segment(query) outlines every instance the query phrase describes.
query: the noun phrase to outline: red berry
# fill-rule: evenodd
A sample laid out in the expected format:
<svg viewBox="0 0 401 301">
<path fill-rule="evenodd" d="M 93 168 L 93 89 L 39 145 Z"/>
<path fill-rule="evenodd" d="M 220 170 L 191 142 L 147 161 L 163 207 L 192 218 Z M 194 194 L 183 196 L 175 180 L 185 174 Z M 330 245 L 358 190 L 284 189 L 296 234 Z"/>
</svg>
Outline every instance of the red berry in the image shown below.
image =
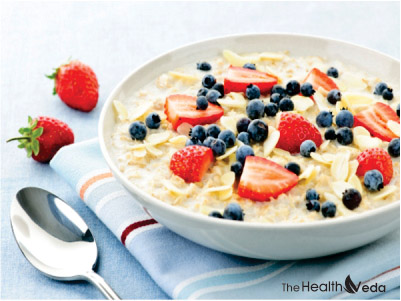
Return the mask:
<svg viewBox="0 0 401 301">
<path fill-rule="evenodd" d="M 364 176 L 367 171 L 371 170 L 376 169 L 382 173 L 383 177 L 383 184 L 386 185 L 391 181 L 393 174 L 393 167 L 391 158 L 387 151 L 380 148 L 371 148 L 365 150 L 357 156 L 357 160 L 359 164 L 356 174 L 359 176 Z"/>
<path fill-rule="evenodd" d="M 313 68 L 308 74 L 302 83 L 308 82 L 308 83 L 312 84 L 314 90 L 317 91 L 319 87 L 320 87 L 326 90 L 326 91 L 330 91 L 334 89 L 339 89 L 334 81 L 324 73 L 318 69 L 317 68 Z"/>
<path fill-rule="evenodd" d="M 40 116 L 33 120 L 30 116 L 28 119 L 29 125 L 25 128 L 21 128 L 19 131 L 22 137 L 13 138 L 8 140 L 7 142 L 17 140 L 21 143 L 17 147 L 26 149 L 28 157 L 31 157 L 35 160 L 44 163 L 49 162 L 60 148 L 66 145 L 74 143 L 74 134 L 70 127 L 65 123 L 57 119 L 50 117 L 46 117 Z"/>
<path fill-rule="evenodd" d="M 291 153 L 299 153 L 302 142 L 306 140 L 313 140 L 317 147 L 318 147 L 322 144 L 323 140 L 319 131 L 316 127 L 300 114 L 286 112 L 281 114 L 279 123 L 278 125 L 278 129 L 280 133 L 280 137 L 278 142 L 277 147 L 290 152 Z"/>
<path fill-rule="evenodd" d="M 170 170 L 176 175 L 183 179 L 187 182 L 200 182 L 214 159 L 212 150 L 208 147 L 196 145 L 192 145 L 184 148 L 174 153 L 171 159 L 170 164 Z"/>
<path fill-rule="evenodd" d="M 72 108 L 82 111 L 87 112 L 91 111 L 96 106 L 98 99 L 98 89 L 99 87 L 96 75 L 89 66 L 79 61 L 72 61 L 64 65 L 62 65 L 51 75 L 47 77 L 55 80 L 55 86 L 53 94 L 58 94 L 62 101 Z"/>
</svg>

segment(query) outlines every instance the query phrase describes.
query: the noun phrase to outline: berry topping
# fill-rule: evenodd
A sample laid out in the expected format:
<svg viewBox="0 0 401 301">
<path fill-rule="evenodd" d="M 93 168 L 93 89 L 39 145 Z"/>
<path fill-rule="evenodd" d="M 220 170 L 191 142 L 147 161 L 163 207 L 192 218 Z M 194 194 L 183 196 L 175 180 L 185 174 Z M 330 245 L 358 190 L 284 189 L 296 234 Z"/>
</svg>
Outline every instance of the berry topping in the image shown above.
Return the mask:
<svg viewBox="0 0 401 301">
<path fill-rule="evenodd" d="M 236 124 L 236 126 L 238 133 L 245 132 L 247 131 L 248 127 L 251 122 L 252 121 L 248 118 L 244 117 L 244 118 L 239 119 Z"/>
<path fill-rule="evenodd" d="M 340 91 L 336 89 L 332 89 L 327 95 L 327 99 L 329 103 L 334 105 L 337 103 L 335 102 L 341 101 L 341 97 L 342 95 Z"/>
<path fill-rule="evenodd" d="M 200 182 L 214 159 L 212 149 L 203 146 L 195 145 L 187 146 L 179 150 L 172 155 L 170 163 L 170 170 L 176 175 L 182 178 L 187 182 Z"/>
<path fill-rule="evenodd" d="M 236 161 L 238 162 L 235 162 L 231 165 L 230 170 L 235 173 L 236 177 L 239 178 L 241 176 L 243 168 L 243 166 L 240 162 Z"/>
<path fill-rule="evenodd" d="M 286 96 L 286 92 L 285 88 L 280 85 L 277 84 L 273 86 L 271 92 L 272 96 L 274 94 L 278 94 L 282 97 L 280 99 L 285 96 Z"/>
<path fill-rule="evenodd" d="M 379 95 L 383 95 L 384 90 L 388 88 L 387 84 L 383 82 L 378 83 L 375 87 L 374 94 Z"/>
<path fill-rule="evenodd" d="M 153 112 L 148 115 L 145 120 L 146 126 L 151 129 L 158 129 L 160 127 L 161 119 L 159 115 L 157 113 Z"/>
<path fill-rule="evenodd" d="M 219 135 L 221 131 L 219 127 L 215 124 L 210 124 L 208 128 L 206 133 L 209 138 L 209 136 L 211 137 L 218 138 L 218 134 Z"/>
<path fill-rule="evenodd" d="M 332 124 L 333 116 L 331 112 L 327 111 L 322 111 L 317 115 L 316 120 L 316 122 L 319 127 L 330 127 Z"/>
<path fill-rule="evenodd" d="M 342 145 L 348 145 L 352 143 L 353 141 L 353 133 L 350 128 L 346 127 L 343 127 L 338 130 L 336 134 L 337 141 Z"/>
<path fill-rule="evenodd" d="M 260 96 L 261 95 L 260 90 L 258 87 L 258 86 L 251 84 L 246 89 L 246 97 L 250 100 L 254 99 L 258 99 Z"/>
<path fill-rule="evenodd" d="M 218 139 L 221 139 L 225 144 L 227 148 L 230 148 L 234 146 L 236 139 L 235 134 L 230 130 L 224 130 L 218 135 Z"/>
<path fill-rule="evenodd" d="M 386 104 L 378 102 L 365 109 L 354 116 L 354 126 L 362 126 L 366 128 L 372 136 L 377 137 L 385 141 L 390 142 L 394 138 L 398 138 L 388 127 L 387 123 L 390 120 L 400 123 L 400 119 L 392 108 Z"/>
<path fill-rule="evenodd" d="M 206 95 L 209 90 L 210 89 L 204 88 L 202 88 L 198 91 L 197 96 L 206 96 Z"/>
<path fill-rule="evenodd" d="M 327 140 L 336 140 L 337 137 L 334 128 L 331 127 L 327 129 L 324 135 L 324 138 Z"/>
<path fill-rule="evenodd" d="M 243 221 L 244 219 L 244 214 L 242 208 L 236 203 L 229 203 L 224 210 L 223 214 L 223 218 L 226 219 L 232 220 Z"/>
<path fill-rule="evenodd" d="M 334 67 L 330 67 L 327 71 L 326 73 L 329 77 L 338 78 L 339 74 L 337 69 Z"/>
<path fill-rule="evenodd" d="M 310 201 L 313 200 L 319 200 L 320 198 L 320 196 L 315 189 L 308 189 L 306 192 L 306 200 Z"/>
<path fill-rule="evenodd" d="M 249 126 L 247 131 L 249 134 L 252 141 L 257 142 L 261 142 L 265 141 L 268 135 L 268 125 L 264 122 L 262 120 L 256 119 L 251 122 Z"/>
<path fill-rule="evenodd" d="M 246 158 L 244 167 L 238 187 L 238 193 L 241 197 L 248 198 L 254 201 L 268 201 L 272 198 L 277 198 L 280 194 L 285 193 L 294 187 L 298 182 L 298 176 L 274 162 L 264 158 L 255 156 L 248 156 Z"/>
<path fill-rule="evenodd" d="M 255 70 L 245 68 L 237 67 L 230 66 L 224 80 L 224 84 L 225 94 L 232 92 L 246 92 L 246 88 L 251 84 L 258 86 L 262 95 L 268 93 L 277 82 L 277 77 L 270 75 L 266 73 Z"/>
<path fill-rule="evenodd" d="M 245 132 L 242 132 L 238 134 L 237 139 L 247 145 L 250 145 L 250 137 L 249 133 Z"/>
<path fill-rule="evenodd" d="M 222 214 L 218 211 L 211 211 L 208 216 L 216 218 L 223 218 Z"/>
<path fill-rule="evenodd" d="M 318 129 L 304 117 L 302 115 L 293 113 L 286 112 L 281 114 L 280 119 L 278 125 L 278 129 L 280 133 L 280 137 L 278 142 L 276 146 L 277 147 L 290 152 L 292 154 L 300 152 L 300 147 L 303 141 L 307 140 L 311 140 L 315 143 L 316 147 L 319 147 L 323 141 L 320 133 Z"/>
<path fill-rule="evenodd" d="M 321 207 L 322 215 L 327 218 L 328 217 L 332 218 L 333 217 L 335 216 L 336 212 L 336 206 L 333 202 L 329 201 L 327 201 L 323 203 Z"/>
<path fill-rule="evenodd" d="M 271 94 L 270 98 L 270 102 L 273 103 L 277 104 L 278 105 L 280 101 L 284 96 L 279 94 L 280 93 L 274 93 L 272 94 Z"/>
<path fill-rule="evenodd" d="M 144 123 L 140 121 L 136 121 L 132 123 L 131 124 L 129 127 L 129 133 L 132 139 L 135 140 L 144 140 L 146 136 L 147 132 L 147 129 Z"/>
<path fill-rule="evenodd" d="M 342 197 L 342 201 L 345 207 L 349 209 L 349 210 L 353 210 L 359 206 L 361 202 L 362 198 L 362 197 L 359 191 L 353 188 L 352 188 L 345 190 Z"/>
<path fill-rule="evenodd" d="M 205 97 L 208 102 L 217 105 L 219 105 L 218 100 L 221 96 L 220 92 L 212 89 L 208 91 Z"/>
<path fill-rule="evenodd" d="M 246 108 L 246 112 L 249 118 L 253 120 L 256 119 L 262 118 L 264 114 L 264 105 L 262 101 L 258 99 L 254 99 L 249 102 Z"/>
<path fill-rule="evenodd" d="M 387 100 L 389 101 L 393 99 L 393 90 L 390 88 L 388 88 L 384 90 L 382 95 L 383 99 Z"/>
<path fill-rule="evenodd" d="M 164 107 L 166 116 L 168 121 L 172 123 L 173 129 L 177 129 L 178 126 L 183 123 L 187 123 L 194 126 L 198 124 L 208 124 L 216 122 L 224 114 L 224 110 L 220 107 L 211 103 L 206 110 L 196 110 L 196 98 L 191 96 L 183 95 L 175 94 L 177 95 L 171 95 L 167 97 Z"/>
<path fill-rule="evenodd" d="M 203 126 L 199 125 L 197 125 L 191 129 L 189 135 L 190 133 L 191 138 L 197 139 L 201 141 L 202 143 L 206 138 L 206 130 Z"/>
<path fill-rule="evenodd" d="M 316 149 L 316 144 L 311 140 L 306 140 L 302 142 L 300 148 L 300 154 L 304 157 L 311 157 L 310 154 L 311 152 L 315 152 L 317 148 Z"/>
<path fill-rule="evenodd" d="M 187 140 L 185 144 L 185 146 L 196 145 L 204 145 L 199 139 L 195 138 L 191 138 Z"/>
<path fill-rule="evenodd" d="M 393 157 L 399 157 L 400 155 L 400 140 L 399 138 L 395 138 L 393 139 L 392 139 L 388 146 L 388 153 Z"/>
<path fill-rule="evenodd" d="M 383 176 L 381 172 L 376 169 L 374 169 L 366 172 L 364 176 L 364 186 L 370 191 L 378 191 L 384 187 L 383 180 Z"/>
<path fill-rule="evenodd" d="M 266 116 L 271 117 L 275 117 L 278 112 L 279 108 L 278 108 L 277 104 L 270 102 L 272 103 L 267 103 L 264 108 L 264 113 L 265 111 Z"/>
<path fill-rule="evenodd" d="M 307 82 L 301 85 L 300 91 L 303 96 L 308 97 L 312 96 L 315 92 L 315 90 L 313 88 L 312 84 L 311 84 Z"/>
<path fill-rule="evenodd" d="M 398 117 L 400 117 L 400 104 L 398 104 L 397 107 L 396 112 Z"/>
<path fill-rule="evenodd" d="M 216 138 L 210 136 L 208 137 L 203 141 L 203 145 L 207 147 L 211 148 L 211 145 L 212 143 Z"/>
<path fill-rule="evenodd" d="M 347 127 L 349 128 L 353 127 L 354 122 L 354 118 L 351 112 L 345 109 L 342 109 L 337 115 L 335 119 L 337 127 Z"/>
<path fill-rule="evenodd" d="M 199 70 L 206 71 L 210 71 L 212 68 L 211 64 L 207 62 L 200 62 L 198 63 L 197 64 L 197 69 Z"/>
<path fill-rule="evenodd" d="M 288 82 L 286 86 L 286 92 L 289 96 L 293 96 L 299 94 L 300 92 L 300 86 L 299 82 L 295 80 L 292 80 Z"/>
<path fill-rule="evenodd" d="M 217 83 L 213 85 L 212 90 L 215 90 L 219 92 L 220 93 L 220 97 L 218 98 L 222 98 L 224 95 L 224 85 L 221 83 Z"/>
<path fill-rule="evenodd" d="M 256 70 L 256 68 L 255 64 L 251 63 L 245 63 L 243 66 L 243 68 L 251 69 L 252 70 Z"/>
<path fill-rule="evenodd" d="M 198 96 L 196 102 L 196 107 L 197 105 L 196 109 L 199 110 L 206 110 L 208 106 L 208 101 L 205 96 Z"/>
<path fill-rule="evenodd" d="M 383 175 L 383 179 L 384 185 L 387 185 L 390 181 L 393 175 L 393 168 L 392 161 L 390 155 L 386 151 L 381 148 L 371 148 L 365 150 L 357 156 L 357 160 L 359 163 L 356 173 L 359 176 L 364 176 L 366 172 L 370 170 L 377 169 Z"/>
<path fill-rule="evenodd" d="M 294 109 L 294 105 L 293 101 L 289 98 L 285 97 L 286 98 L 281 99 L 279 103 L 279 109 L 284 112 L 285 111 L 292 111 Z"/>
<path fill-rule="evenodd" d="M 330 91 L 334 89 L 338 89 L 338 88 L 334 81 L 324 73 L 319 70 L 320 69 L 314 68 L 313 68 L 306 77 L 302 83 L 307 82 L 311 83 L 315 91 L 317 91 L 320 87 L 327 91 Z"/>
<path fill-rule="evenodd" d="M 216 157 L 223 155 L 226 151 L 226 145 L 224 141 L 220 139 L 214 139 L 211 143 L 210 148 L 212 149 L 213 153 Z"/>
<path fill-rule="evenodd" d="M 285 165 L 285 167 L 286 169 L 292 172 L 298 176 L 300 173 L 301 169 L 299 165 L 300 164 L 298 164 L 294 162 L 290 162 Z"/>
<path fill-rule="evenodd" d="M 310 200 L 312 201 L 307 201 L 306 206 L 307 210 L 310 211 L 314 211 L 319 212 L 320 210 L 320 204 L 319 202 L 315 200 Z"/>
<path fill-rule="evenodd" d="M 245 160 L 247 156 L 253 156 L 255 155 L 253 150 L 252 147 L 251 147 L 247 145 L 243 145 L 239 147 L 236 153 L 236 160 L 242 164 L 244 164 Z"/>
<path fill-rule="evenodd" d="M 202 83 L 203 87 L 207 88 L 209 89 L 213 87 L 216 82 L 216 80 L 214 76 L 210 74 L 203 76 Z"/>
</svg>

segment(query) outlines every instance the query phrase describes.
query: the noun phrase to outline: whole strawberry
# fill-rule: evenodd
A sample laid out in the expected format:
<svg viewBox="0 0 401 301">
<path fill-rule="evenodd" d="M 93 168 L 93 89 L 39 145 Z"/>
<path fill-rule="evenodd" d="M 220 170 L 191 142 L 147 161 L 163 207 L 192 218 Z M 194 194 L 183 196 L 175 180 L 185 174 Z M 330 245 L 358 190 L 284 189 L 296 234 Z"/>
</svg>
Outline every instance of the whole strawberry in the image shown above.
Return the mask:
<svg viewBox="0 0 401 301">
<path fill-rule="evenodd" d="M 20 148 L 25 148 L 27 152 L 27 156 L 30 157 L 39 162 L 45 163 L 49 162 L 60 148 L 66 145 L 74 143 L 74 135 L 72 130 L 66 123 L 54 118 L 41 116 L 33 119 L 29 116 L 28 119 L 28 127 L 20 128 L 19 132 L 22 136 L 7 140 L 7 142 L 17 140 L 21 143 L 17 146 Z"/>
<path fill-rule="evenodd" d="M 82 111 L 87 112 L 91 111 L 96 106 L 98 99 L 98 89 L 99 87 L 96 75 L 89 66 L 79 61 L 75 60 L 61 66 L 55 70 L 55 72 L 47 77 L 55 80 L 55 84 L 53 94 L 58 94 L 62 101 L 72 108 Z"/>
</svg>

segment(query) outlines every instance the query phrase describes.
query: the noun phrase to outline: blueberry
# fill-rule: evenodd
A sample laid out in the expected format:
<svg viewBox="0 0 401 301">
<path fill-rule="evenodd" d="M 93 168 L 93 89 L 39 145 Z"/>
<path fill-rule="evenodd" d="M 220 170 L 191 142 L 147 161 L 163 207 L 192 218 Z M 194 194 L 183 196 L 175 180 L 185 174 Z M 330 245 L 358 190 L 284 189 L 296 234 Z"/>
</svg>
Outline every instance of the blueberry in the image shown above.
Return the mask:
<svg viewBox="0 0 401 301">
<path fill-rule="evenodd" d="M 397 107 L 396 111 L 399 118 L 400 116 L 400 104 L 398 104 Z"/>
<path fill-rule="evenodd" d="M 248 118 L 244 117 L 244 118 L 239 119 L 236 124 L 236 126 L 238 133 L 245 132 L 247 131 L 248 127 L 251 122 L 252 121 Z"/>
<path fill-rule="evenodd" d="M 203 144 L 199 139 L 195 138 L 189 138 L 186 142 L 185 146 L 198 145 L 203 145 Z"/>
<path fill-rule="evenodd" d="M 312 96 L 315 92 L 315 90 L 313 88 L 312 84 L 311 84 L 307 82 L 303 84 L 302 84 L 300 89 L 300 93 L 301 92 L 303 96 L 308 97 Z"/>
<path fill-rule="evenodd" d="M 129 127 L 129 131 L 130 135 L 133 140 L 144 140 L 146 136 L 147 132 L 147 129 L 144 123 L 140 121 L 134 121 Z"/>
<path fill-rule="evenodd" d="M 331 218 L 335 216 L 336 212 L 336 206 L 333 202 L 329 201 L 327 201 L 323 203 L 321 207 L 322 215 L 325 217 L 329 217 Z"/>
<path fill-rule="evenodd" d="M 316 147 L 316 143 L 311 140 L 307 140 L 303 141 L 300 147 L 300 154 L 304 157 L 310 157 L 311 152 L 315 152 L 317 148 Z"/>
<path fill-rule="evenodd" d="M 204 88 L 202 88 L 198 91 L 197 96 L 206 96 L 206 95 L 209 90 L 210 89 Z"/>
<path fill-rule="evenodd" d="M 336 89 L 333 89 L 327 94 L 327 98 L 328 102 L 334 105 L 339 101 L 341 100 L 341 96 L 342 96 L 340 91 Z"/>
<path fill-rule="evenodd" d="M 191 138 L 194 138 L 200 140 L 202 143 L 206 138 L 206 130 L 203 126 L 199 125 L 197 125 L 191 129 L 190 134 Z"/>
<path fill-rule="evenodd" d="M 197 106 L 196 109 L 199 110 L 206 110 L 208 107 L 208 101 L 205 96 L 198 96 L 196 102 Z"/>
<path fill-rule="evenodd" d="M 272 94 L 271 94 L 270 98 L 270 102 L 273 103 L 277 104 L 278 105 L 280 101 L 284 96 L 283 96 L 278 93 L 274 93 Z"/>
<path fill-rule="evenodd" d="M 331 77 L 336 78 L 338 78 L 339 74 L 337 69 L 334 67 L 330 67 L 327 71 L 327 73 L 326 74 Z"/>
<path fill-rule="evenodd" d="M 244 165 L 246 157 L 249 156 L 253 156 L 255 155 L 253 150 L 252 147 L 251 147 L 247 145 L 243 145 L 239 147 L 236 153 L 236 160 L 242 164 Z"/>
<path fill-rule="evenodd" d="M 265 141 L 268 135 L 268 125 L 264 122 L 262 120 L 256 119 L 251 122 L 249 126 L 247 131 L 249 134 L 252 140 L 256 142 L 261 142 Z"/>
<path fill-rule="evenodd" d="M 336 136 L 338 142 L 343 145 L 348 145 L 352 143 L 353 141 L 353 134 L 350 128 L 346 127 L 342 127 L 344 128 L 341 128 L 337 131 Z"/>
<path fill-rule="evenodd" d="M 400 140 L 399 138 L 395 138 L 393 139 L 392 139 L 388 146 L 388 153 L 393 157 L 399 157 L 400 155 Z"/>
<path fill-rule="evenodd" d="M 207 147 L 211 148 L 211 145 L 212 143 L 216 138 L 210 136 L 208 137 L 203 141 L 203 145 Z"/>
<path fill-rule="evenodd" d="M 254 119 L 258 119 L 263 117 L 264 113 L 264 105 L 262 101 L 258 99 L 254 99 L 249 102 L 246 108 L 246 112 L 249 118 L 253 120 Z"/>
<path fill-rule="evenodd" d="M 224 210 L 223 214 L 223 218 L 231 220 L 235 220 L 242 221 L 244 220 L 244 214 L 242 208 L 236 203 L 229 203 Z"/>
<path fill-rule="evenodd" d="M 300 93 L 300 86 L 299 82 L 295 80 L 292 80 L 288 82 L 286 86 L 286 93 L 291 96 L 292 96 L 296 95 Z"/>
<path fill-rule="evenodd" d="M 235 134 L 230 130 L 224 130 L 218 135 L 218 139 L 221 139 L 225 144 L 227 148 L 230 148 L 234 146 L 236 139 Z"/>
<path fill-rule="evenodd" d="M 157 113 L 153 112 L 154 113 L 151 113 L 146 117 L 145 122 L 148 128 L 153 129 L 158 129 L 160 126 L 161 121 L 160 117 Z"/>
<path fill-rule="evenodd" d="M 271 117 L 276 116 L 277 112 L 278 112 L 278 108 L 277 104 L 273 103 L 267 103 L 264 108 L 264 111 L 266 115 L 267 116 Z"/>
<path fill-rule="evenodd" d="M 216 82 L 216 80 L 214 76 L 210 74 L 206 75 L 205 75 L 202 80 L 202 84 L 204 87 L 209 89 L 213 87 L 213 86 Z"/>
<path fill-rule="evenodd" d="M 272 95 L 276 93 L 282 96 L 283 98 L 286 94 L 286 90 L 280 85 L 277 84 L 273 86 L 271 92 Z"/>
<path fill-rule="evenodd" d="M 353 210 L 359 206 L 361 202 L 362 198 L 362 197 L 359 191 L 353 188 L 351 188 L 345 190 L 342 197 L 342 201 L 345 207 L 349 209 L 349 210 Z"/>
<path fill-rule="evenodd" d="M 311 188 L 306 191 L 306 200 L 310 201 L 313 200 L 319 200 L 320 198 L 320 196 L 315 189 Z"/>
<path fill-rule="evenodd" d="M 309 201 L 307 201 L 306 206 L 307 210 L 310 211 L 314 211 L 319 212 L 320 210 L 320 205 L 319 201 L 313 200 Z"/>
<path fill-rule="evenodd" d="M 354 122 L 354 118 L 351 112 L 345 109 L 342 109 L 337 115 L 335 119 L 337 127 L 348 127 L 350 128 L 353 127 Z"/>
<path fill-rule="evenodd" d="M 247 145 L 250 145 L 250 135 L 246 132 L 242 132 L 238 134 L 237 139 Z"/>
<path fill-rule="evenodd" d="M 241 164 L 242 163 L 237 161 L 235 162 L 231 165 L 230 170 L 235 173 L 236 177 L 240 177 L 242 173 L 243 169 L 243 165 Z"/>
<path fill-rule="evenodd" d="M 383 177 L 381 172 L 375 169 L 374 169 L 366 172 L 364 176 L 364 186 L 370 191 L 378 191 L 384 187 L 383 181 Z"/>
<path fill-rule="evenodd" d="M 208 137 L 210 136 L 216 138 L 218 138 L 218 134 L 219 135 L 221 131 L 219 127 L 215 124 L 211 124 L 213 125 L 209 125 L 209 126 L 206 133 Z"/>
<path fill-rule="evenodd" d="M 332 113 L 328 111 L 322 111 L 317 115 L 316 120 L 316 122 L 319 127 L 329 127 L 332 125 L 332 121 L 333 117 Z"/>
<path fill-rule="evenodd" d="M 210 65 L 208 62 L 200 62 L 198 63 L 197 64 L 197 69 L 204 71 L 208 71 L 212 69 L 211 63 Z"/>
<path fill-rule="evenodd" d="M 209 90 L 205 97 L 206 97 L 207 101 L 213 104 L 219 105 L 218 101 L 218 97 L 219 99 L 221 95 L 217 90 L 211 90 L 213 89 Z"/>
<path fill-rule="evenodd" d="M 250 100 L 254 99 L 258 99 L 260 96 L 261 95 L 259 87 L 255 85 L 251 84 L 246 89 L 246 97 Z"/>
<path fill-rule="evenodd" d="M 390 88 L 388 88 L 384 90 L 382 95 L 383 99 L 387 100 L 389 101 L 393 99 L 393 90 Z"/>
<path fill-rule="evenodd" d="M 224 95 L 224 85 L 221 83 L 216 83 L 216 85 L 215 83 L 211 89 L 214 90 L 218 91 L 220 94 L 219 98 L 222 98 Z"/>
<path fill-rule="evenodd" d="M 374 94 L 378 95 L 382 95 L 384 91 L 384 90 L 388 88 L 387 84 L 383 82 L 378 83 L 375 87 Z"/>
<path fill-rule="evenodd" d="M 220 156 L 224 154 L 226 150 L 226 145 L 223 140 L 219 139 L 214 139 L 211 143 L 211 145 L 210 146 L 213 152 L 216 157 Z"/>
<path fill-rule="evenodd" d="M 216 218 L 223 218 L 222 214 L 218 211 L 211 211 L 208 216 Z"/>
<path fill-rule="evenodd" d="M 289 98 L 286 97 L 286 98 L 281 99 L 279 103 L 279 109 L 282 111 L 292 111 L 294 109 L 294 105 L 293 101 Z"/>
<path fill-rule="evenodd" d="M 328 140 L 335 140 L 337 138 L 336 133 L 334 129 L 335 128 L 329 127 L 331 128 L 328 128 L 324 134 L 325 139 Z"/>
<path fill-rule="evenodd" d="M 294 162 L 290 162 L 285 165 L 285 167 L 286 169 L 292 172 L 297 175 L 299 175 L 301 170 L 300 166 L 298 166 L 300 165 Z"/>
<path fill-rule="evenodd" d="M 251 69 L 252 70 L 256 70 L 256 68 L 255 64 L 251 63 L 245 63 L 243 66 L 243 68 Z"/>
</svg>

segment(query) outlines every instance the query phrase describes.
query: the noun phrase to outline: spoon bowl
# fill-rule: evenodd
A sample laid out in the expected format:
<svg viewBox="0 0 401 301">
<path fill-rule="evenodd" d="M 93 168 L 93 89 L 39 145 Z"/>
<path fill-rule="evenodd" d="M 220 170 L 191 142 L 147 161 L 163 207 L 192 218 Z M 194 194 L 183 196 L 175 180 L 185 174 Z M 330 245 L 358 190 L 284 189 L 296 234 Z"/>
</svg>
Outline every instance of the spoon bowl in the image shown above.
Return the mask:
<svg viewBox="0 0 401 301">
<path fill-rule="evenodd" d="M 29 262 L 41 272 L 51 278 L 58 280 L 87 280 L 94 284 L 109 299 L 120 299 L 117 295 L 98 274 L 93 271 L 97 261 L 98 253 L 96 242 L 88 226 L 76 211 L 66 203 L 55 195 L 45 190 L 34 187 L 28 187 L 19 190 L 11 205 L 11 224 L 14 236 L 20 249 Z"/>
</svg>

